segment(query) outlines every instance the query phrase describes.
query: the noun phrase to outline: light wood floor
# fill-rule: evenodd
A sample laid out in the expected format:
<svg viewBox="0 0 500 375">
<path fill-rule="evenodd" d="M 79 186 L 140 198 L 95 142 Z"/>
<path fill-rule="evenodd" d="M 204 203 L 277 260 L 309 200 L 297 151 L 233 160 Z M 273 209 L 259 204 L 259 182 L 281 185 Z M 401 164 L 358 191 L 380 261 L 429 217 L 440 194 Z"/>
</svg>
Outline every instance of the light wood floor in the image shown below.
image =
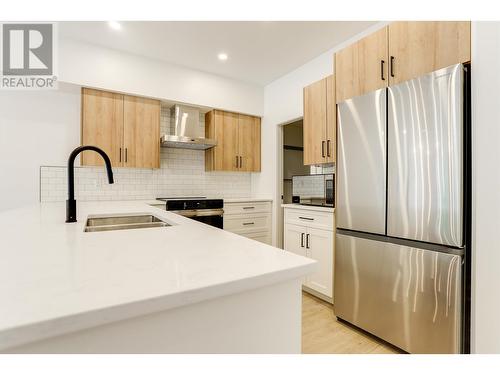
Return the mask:
<svg viewBox="0 0 500 375">
<path fill-rule="evenodd" d="M 316 353 L 355 354 L 390 354 L 401 353 L 399 350 L 368 334 L 351 326 L 337 320 L 333 313 L 333 309 L 331 305 L 307 293 L 303 292 L 302 317 L 302 352 L 308 354 Z"/>
</svg>

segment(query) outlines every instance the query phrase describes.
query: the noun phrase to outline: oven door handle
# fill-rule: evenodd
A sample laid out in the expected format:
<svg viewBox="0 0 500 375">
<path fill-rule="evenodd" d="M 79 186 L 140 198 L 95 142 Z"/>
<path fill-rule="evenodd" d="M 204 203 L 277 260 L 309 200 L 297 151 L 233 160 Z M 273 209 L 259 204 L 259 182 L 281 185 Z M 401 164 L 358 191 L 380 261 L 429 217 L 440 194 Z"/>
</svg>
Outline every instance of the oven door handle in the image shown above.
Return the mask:
<svg viewBox="0 0 500 375">
<path fill-rule="evenodd" d="M 178 214 L 182 216 L 188 217 L 192 217 L 213 216 L 223 216 L 224 210 L 222 209 L 196 209 L 192 210 L 178 210 L 168 211 L 170 212 Z"/>
</svg>

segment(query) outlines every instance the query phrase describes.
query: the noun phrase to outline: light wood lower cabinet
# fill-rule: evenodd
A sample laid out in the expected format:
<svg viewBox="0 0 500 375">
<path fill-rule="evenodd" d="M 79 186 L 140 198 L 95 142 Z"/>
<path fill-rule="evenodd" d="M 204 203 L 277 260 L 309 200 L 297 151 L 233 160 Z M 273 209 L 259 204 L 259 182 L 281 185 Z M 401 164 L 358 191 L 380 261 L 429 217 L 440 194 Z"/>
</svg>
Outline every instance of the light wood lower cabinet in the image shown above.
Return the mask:
<svg viewBox="0 0 500 375">
<path fill-rule="evenodd" d="M 254 201 L 250 200 L 245 202 L 224 203 L 224 230 L 271 245 L 272 243 L 272 214 L 271 210 L 272 206 L 272 202 L 268 201 Z"/>
<path fill-rule="evenodd" d="M 206 171 L 229 171 L 252 172 L 260 172 L 261 168 L 261 121 L 259 117 L 218 110 L 209 111 L 205 116 L 205 133 L 207 138 L 211 138 L 217 140 L 217 145 L 205 151 L 205 167 Z"/>
<path fill-rule="evenodd" d="M 91 89 L 82 88 L 82 99 L 81 138 L 82 145 L 94 145 L 104 150 L 109 155 L 113 167 L 160 168 L 160 102 L 156 100 Z M 94 152 L 84 151 L 81 158 L 81 165 L 90 166 L 98 166 L 103 165 L 102 158 Z"/>
<path fill-rule="evenodd" d="M 309 209 L 291 208 L 285 207 L 284 244 L 284 249 L 298 255 L 305 256 L 318 261 L 317 271 L 303 280 L 303 286 L 305 290 L 333 304 L 333 283 L 334 249 L 334 212 L 313 211 Z"/>
</svg>

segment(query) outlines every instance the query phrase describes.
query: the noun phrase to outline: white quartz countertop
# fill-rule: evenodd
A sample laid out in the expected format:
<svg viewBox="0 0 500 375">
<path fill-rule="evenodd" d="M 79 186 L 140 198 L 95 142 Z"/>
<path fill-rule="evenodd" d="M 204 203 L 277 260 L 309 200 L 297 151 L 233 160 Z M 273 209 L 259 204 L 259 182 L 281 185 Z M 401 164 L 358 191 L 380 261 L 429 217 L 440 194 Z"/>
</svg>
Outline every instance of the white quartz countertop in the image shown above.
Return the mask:
<svg viewBox="0 0 500 375">
<path fill-rule="evenodd" d="M 0 350 L 19 345 L 116 321 L 172 308 L 302 277 L 314 271 L 315 261 L 273 247 L 244 237 L 209 226 L 151 206 L 146 202 L 129 201 L 125 202 L 78 202 L 78 223 L 65 224 L 65 203 L 48 203 L 0 212 Z M 114 214 L 151 213 L 173 225 L 169 227 L 84 233 L 86 217 L 91 214 Z"/>
<path fill-rule="evenodd" d="M 305 210 L 310 211 L 331 212 L 331 213 L 335 212 L 335 208 L 334 207 L 316 206 L 309 205 L 293 204 L 282 204 L 281 206 L 284 208 L 289 208 Z"/>
</svg>

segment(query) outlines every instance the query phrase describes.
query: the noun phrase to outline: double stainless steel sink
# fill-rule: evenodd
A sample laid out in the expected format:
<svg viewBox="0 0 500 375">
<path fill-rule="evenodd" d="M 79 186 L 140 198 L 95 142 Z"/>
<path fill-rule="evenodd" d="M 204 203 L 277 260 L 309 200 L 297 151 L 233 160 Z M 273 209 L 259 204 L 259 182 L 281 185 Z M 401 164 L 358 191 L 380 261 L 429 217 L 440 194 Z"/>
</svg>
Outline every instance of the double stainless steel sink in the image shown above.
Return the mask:
<svg viewBox="0 0 500 375">
<path fill-rule="evenodd" d="M 151 214 L 134 214 L 132 215 L 97 215 L 88 217 L 84 231 L 87 232 L 111 231 L 118 230 L 136 229 L 147 228 L 156 228 L 172 226 L 172 225 Z"/>
</svg>

